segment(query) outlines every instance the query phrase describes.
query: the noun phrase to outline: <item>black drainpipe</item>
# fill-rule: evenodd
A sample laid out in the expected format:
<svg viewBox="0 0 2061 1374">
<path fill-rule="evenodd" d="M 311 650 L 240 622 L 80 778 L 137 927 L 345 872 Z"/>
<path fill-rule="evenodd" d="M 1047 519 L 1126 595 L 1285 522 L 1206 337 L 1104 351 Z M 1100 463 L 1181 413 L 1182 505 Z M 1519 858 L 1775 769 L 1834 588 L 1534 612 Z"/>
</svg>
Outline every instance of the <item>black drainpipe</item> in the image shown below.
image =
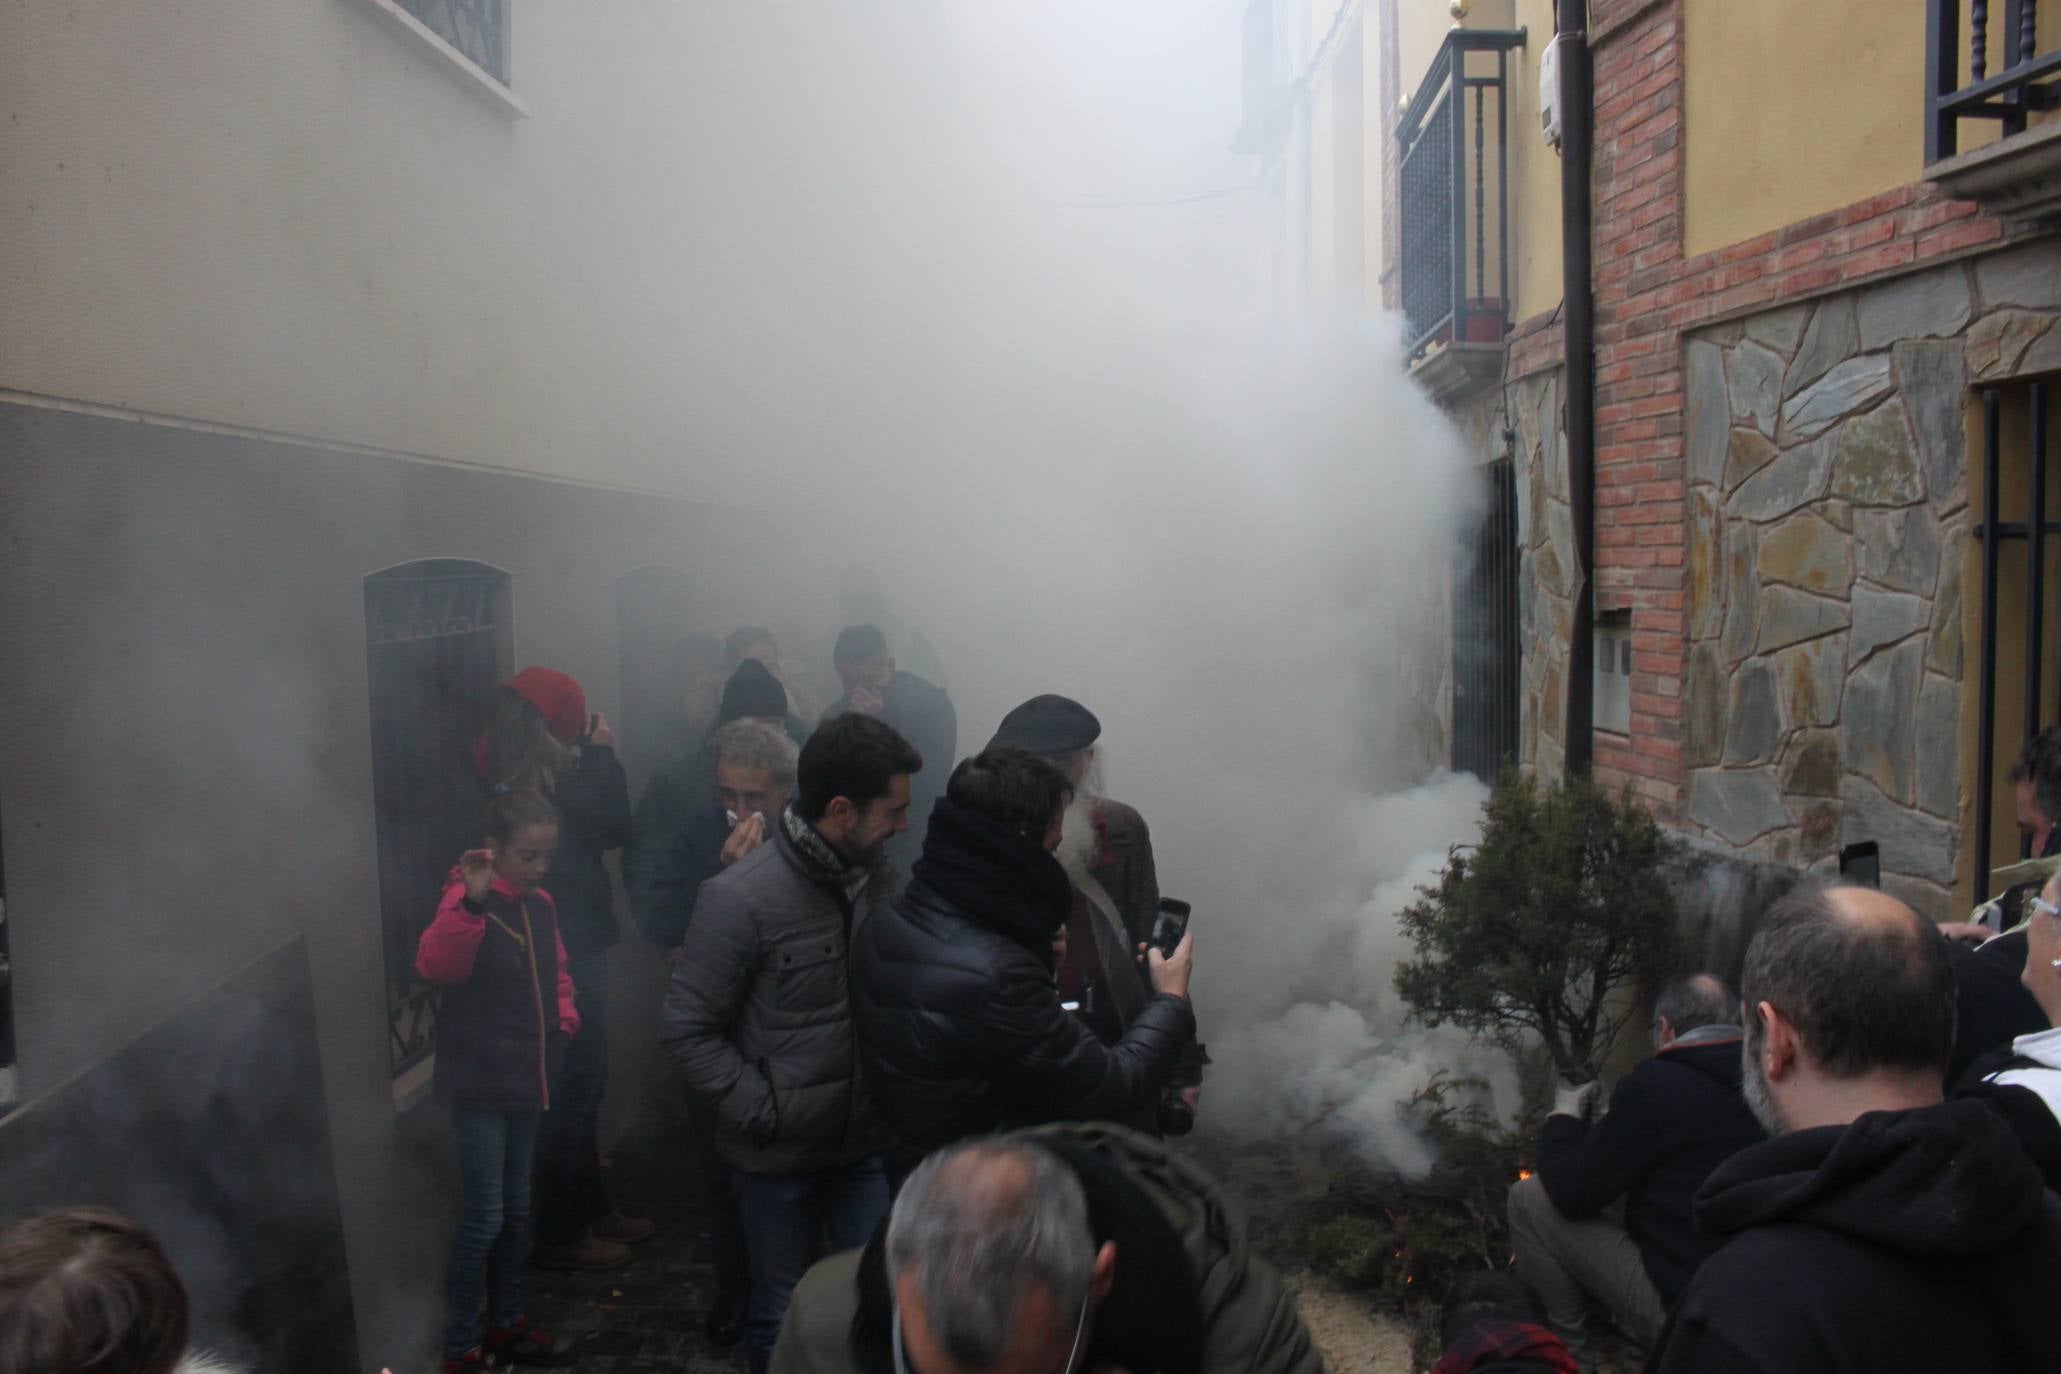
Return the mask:
<svg viewBox="0 0 2061 1374">
<path fill-rule="evenodd" d="M 1558 0 L 1557 11 L 1561 138 L 1561 201 L 1563 245 L 1564 417 L 1570 508 L 1579 567 L 1568 659 L 1565 771 L 1570 776 L 1590 770 L 1593 752 L 1593 672 L 1595 597 L 1594 491 L 1595 487 L 1594 316 L 1592 293 L 1592 197 L 1593 73 L 1585 29 L 1586 0 Z"/>
</svg>

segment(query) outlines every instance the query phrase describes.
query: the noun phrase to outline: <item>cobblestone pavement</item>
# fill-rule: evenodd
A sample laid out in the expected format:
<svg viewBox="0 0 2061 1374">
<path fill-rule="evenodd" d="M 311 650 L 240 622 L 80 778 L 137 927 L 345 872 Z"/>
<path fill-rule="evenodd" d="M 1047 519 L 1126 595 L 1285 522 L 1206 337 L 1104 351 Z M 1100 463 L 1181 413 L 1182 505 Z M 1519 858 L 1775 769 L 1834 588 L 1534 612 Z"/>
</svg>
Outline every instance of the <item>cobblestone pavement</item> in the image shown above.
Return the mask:
<svg viewBox="0 0 2061 1374">
<path fill-rule="evenodd" d="M 694 1374 L 738 1374 L 745 1369 L 741 1346 L 716 1350 L 702 1337 L 701 1322 L 716 1289 L 696 1179 L 691 1169 L 677 1166 L 684 1154 L 678 1143 L 685 1128 L 678 1097 L 662 1090 L 654 1094 L 637 1120 L 617 1143 L 609 1180 L 616 1198 L 660 1223 L 660 1233 L 636 1248 L 629 1266 L 603 1274 L 568 1274 L 525 1269 L 526 1307 L 534 1323 L 559 1338 L 578 1340 L 577 1374 L 649 1374 L 653 1371 L 690 1371 Z"/>
</svg>

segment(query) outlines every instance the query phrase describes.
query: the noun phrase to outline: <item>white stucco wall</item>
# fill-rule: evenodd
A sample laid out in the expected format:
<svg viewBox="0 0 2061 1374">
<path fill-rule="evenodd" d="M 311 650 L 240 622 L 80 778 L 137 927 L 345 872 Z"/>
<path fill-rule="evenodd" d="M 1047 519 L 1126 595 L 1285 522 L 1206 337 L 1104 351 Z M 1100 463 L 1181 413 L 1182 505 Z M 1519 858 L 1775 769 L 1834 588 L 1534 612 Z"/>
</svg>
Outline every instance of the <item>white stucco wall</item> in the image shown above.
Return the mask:
<svg viewBox="0 0 2061 1374">
<path fill-rule="evenodd" d="M 95 0 L 95 4 L 15 3 L 0 11 L 0 389 L 539 473 L 723 499 L 739 475 L 716 456 L 780 400 L 755 361 L 838 311 L 849 227 L 825 214 L 824 165 L 863 166 L 867 142 L 849 123 L 855 102 L 890 87 L 831 20 L 782 4 L 746 12 L 634 0 L 515 0 L 512 81 L 533 117 L 498 112 L 358 0 Z M 916 16 L 877 50 L 914 61 L 936 24 Z M 716 417 L 701 402 L 714 395 L 732 402 Z M 842 116 L 854 148 L 832 146 Z"/>
</svg>

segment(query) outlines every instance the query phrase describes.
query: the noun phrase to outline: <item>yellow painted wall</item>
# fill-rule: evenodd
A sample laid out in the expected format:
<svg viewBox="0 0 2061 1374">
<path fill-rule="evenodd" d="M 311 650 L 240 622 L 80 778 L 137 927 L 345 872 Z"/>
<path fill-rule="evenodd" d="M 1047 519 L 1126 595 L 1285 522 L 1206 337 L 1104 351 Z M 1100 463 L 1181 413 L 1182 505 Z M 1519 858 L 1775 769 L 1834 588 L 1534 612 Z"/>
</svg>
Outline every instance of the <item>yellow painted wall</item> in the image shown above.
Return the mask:
<svg viewBox="0 0 2061 1374">
<path fill-rule="evenodd" d="M 1561 163 L 1557 152 L 1545 142 L 1538 116 L 1539 102 L 1538 78 L 1540 58 L 1553 35 L 1552 0 L 1515 0 L 1514 26 L 1528 30 L 1527 47 L 1512 56 L 1513 84 L 1510 96 L 1511 164 L 1515 302 L 1512 324 L 1552 311 L 1562 296 L 1560 188 Z"/>
<path fill-rule="evenodd" d="M 1691 256 L 1723 247 L 1922 178 L 1923 165 L 1924 7 L 1869 0 L 1815 0 L 1811 3 L 1755 3 L 1750 0 L 1697 1 L 1684 6 L 1685 251 Z M 2040 47 L 2045 51 L 2061 40 L 2061 17 L 2048 5 L 2040 17 Z M 1994 137 L 1989 125 L 1964 127 L 1964 151 Z M 1992 45 L 2001 51 L 2001 33 L 1992 31 Z"/>
</svg>

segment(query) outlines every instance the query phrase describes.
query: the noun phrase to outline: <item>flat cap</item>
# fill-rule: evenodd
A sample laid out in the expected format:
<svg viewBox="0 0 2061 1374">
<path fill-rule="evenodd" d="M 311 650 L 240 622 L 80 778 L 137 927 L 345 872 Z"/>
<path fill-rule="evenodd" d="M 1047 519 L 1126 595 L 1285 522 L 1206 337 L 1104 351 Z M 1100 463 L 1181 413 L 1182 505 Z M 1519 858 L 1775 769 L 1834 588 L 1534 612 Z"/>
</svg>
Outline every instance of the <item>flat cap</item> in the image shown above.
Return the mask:
<svg viewBox="0 0 2061 1374">
<path fill-rule="evenodd" d="M 988 748 L 1015 747 L 1038 755 L 1053 756 L 1073 754 L 1095 743 L 1101 732 L 1100 721 L 1086 708 L 1073 700 L 1057 695 L 1047 694 L 1032 698 L 1010 711 L 1003 719 Z"/>
</svg>

